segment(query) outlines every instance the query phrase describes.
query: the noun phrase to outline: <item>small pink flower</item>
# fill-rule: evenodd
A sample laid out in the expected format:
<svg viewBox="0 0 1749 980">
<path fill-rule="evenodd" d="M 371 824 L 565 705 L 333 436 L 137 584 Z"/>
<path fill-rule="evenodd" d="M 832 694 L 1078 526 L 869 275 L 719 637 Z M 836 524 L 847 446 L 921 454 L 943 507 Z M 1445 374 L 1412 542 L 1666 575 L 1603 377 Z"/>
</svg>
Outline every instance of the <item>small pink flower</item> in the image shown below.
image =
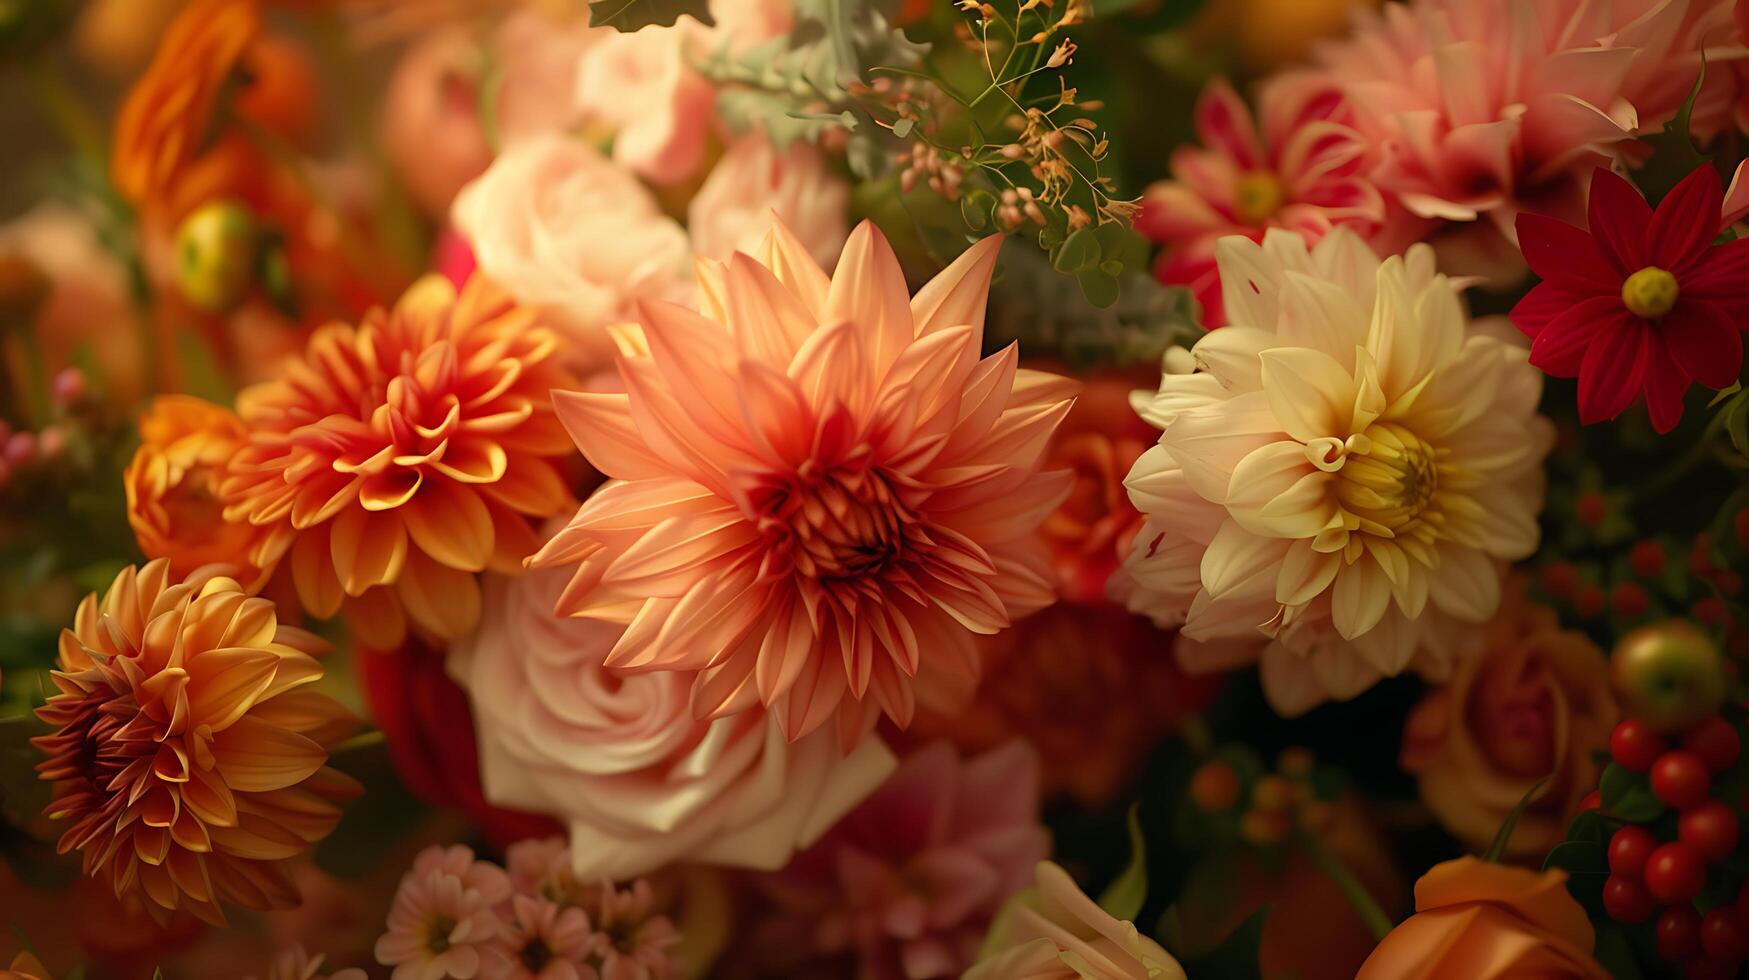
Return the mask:
<svg viewBox="0 0 1749 980">
<path fill-rule="evenodd" d="M 1291 73 L 1272 80 L 1260 92 L 1260 121 L 1226 81 L 1217 79 L 1205 88 L 1196 108 L 1196 130 L 1204 146 L 1178 148 L 1172 159 L 1173 179 L 1155 183 L 1146 191 L 1136 228 L 1165 247 L 1155 268 L 1161 281 L 1190 286 L 1203 306 L 1206 327 L 1225 324 L 1213 246 L 1220 237 L 1239 234 L 1258 241 L 1269 227 L 1288 228 L 1314 243 L 1333 227 L 1351 227 L 1366 238 L 1375 234 L 1386 220 L 1386 202 L 1366 176 L 1368 146 L 1354 127 L 1353 111 L 1333 85 L 1309 73 Z"/>
<path fill-rule="evenodd" d="M 647 880 L 639 879 L 622 890 L 605 881 L 585 893 L 582 903 L 594 931 L 591 949 L 581 973 L 584 980 L 678 980 L 681 966 L 674 952 L 681 938 L 671 920 L 655 911 L 653 893 Z"/>
<path fill-rule="evenodd" d="M 501 944 L 511 963 L 509 977 L 513 980 L 579 980 L 584 974 L 583 962 L 598 940 L 583 909 L 565 907 L 547 899 L 521 894 L 512 895 L 503 923 Z"/>
<path fill-rule="evenodd" d="M 459 847 L 431 847 L 420 853 L 396 892 L 387 921 L 388 930 L 375 944 L 377 962 L 394 968 L 391 980 L 440 980 L 444 978 L 495 980 L 507 976 L 512 966 L 498 943 L 502 927 L 495 909 L 510 896 L 510 881 L 500 868 L 475 860 L 470 849 Z"/>
<path fill-rule="evenodd" d="M 1035 864 L 1049 852 L 1048 835 L 1039 822 L 1039 768 L 1035 752 L 1018 739 L 964 762 L 947 742 L 937 742 L 906 758 L 888 782 L 785 870 L 756 880 L 778 907 L 755 942 L 762 956 L 799 958 L 803 963 L 831 962 L 866 980 L 920 980 L 957 976 L 971 964 L 998 907 L 1029 882 Z M 772 966 L 793 971 L 798 962 L 772 962 Z"/>
</svg>

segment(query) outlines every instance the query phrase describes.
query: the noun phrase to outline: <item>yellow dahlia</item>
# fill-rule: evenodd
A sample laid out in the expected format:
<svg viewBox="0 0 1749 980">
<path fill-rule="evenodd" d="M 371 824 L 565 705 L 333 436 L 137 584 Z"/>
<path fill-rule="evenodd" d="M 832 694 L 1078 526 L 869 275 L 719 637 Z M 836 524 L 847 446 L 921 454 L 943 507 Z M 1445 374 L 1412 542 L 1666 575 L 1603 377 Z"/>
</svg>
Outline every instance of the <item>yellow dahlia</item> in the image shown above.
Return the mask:
<svg viewBox="0 0 1749 980">
<path fill-rule="evenodd" d="M 238 397 L 239 414 L 250 431 L 222 483 L 226 517 L 273 529 L 251 558 L 265 568 L 289 553 L 291 576 L 304 608 L 321 618 L 346 608 L 348 623 L 366 646 L 387 650 L 401 643 L 408 626 L 442 641 L 468 633 L 478 618 L 480 599 L 475 573 L 487 568 L 514 572 L 539 545 L 530 520 L 559 513 L 575 501 L 552 458 L 570 453 L 571 445 L 550 404 L 549 391 L 575 385 L 556 357 L 556 334 L 477 275 L 458 294 L 446 280 L 432 275 L 414 285 L 391 311 L 373 310 L 358 327 L 336 322 L 320 329 L 281 379 L 249 388 Z"/>
<path fill-rule="evenodd" d="M 840 739 L 852 743 L 880 711 L 904 725 L 913 714 L 918 676 L 975 677 L 973 634 L 991 634 L 1052 599 L 1052 571 L 1037 528 L 1069 490 L 1067 471 L 1040 472 L 1047 441 L 1073 401 L 1073 382 L 1018 367 L 1014 345 L 980 360 L 986 297 L 1000 238 L 976 244 L 912 298 L 890 246 L 870 222 L 853 231 L 830 278 L 779 222 L 759 253 L 699 264 L 700 313 L 666 303 L 640 303 L 642 335 L 626 338 L 619 366 L 626 393 L 559 393 L 557 408 L 588 460 L 611 478 L 534 560 L 537 564 L 578 566 L 558 611 L 628 623 L 604 662 L 615 669 L 696 671 L 693 706 L 702 718 L 765 703 L 794 741 L 837 713 Z"/>
<path fill-rule="evenodd" d="M 157 398 L 139 421 L 141 444 L 123 475 L 128 517 L 141 550 L 149 558 L 168 558 L 172 577 L 181 578 L 206 565 L 223 564 L 253 592 L 267 570 L 250 564 L 248 559 L 269 532 L 244 520 L 226 520 L 219 489 L 226 464 L 246 439 L 247 430 L 240 419 L 226 408 L 187 395 L 168 395 Z"/>
<path fill-rule="evenodd" d="M 1536 413 L 1542 378 L 1522 349 L 1468 323 L 1456 289 L 1434 269 L 1432 250 L 1423 245 L 1382 262 L 1350 232 L 1332 234 L 1310 250 L 1297 235 L 1271 232 L 1261 244 L 1233 236 L 1219 243 L 1218 258 L 1231 325 L 1210 332 L 1194 347 L 1184 373 L 1167 373 L 1153 398 L 1137 397 L 1137 409 L 1164 432 L 1133 468 L 1126 485 L 1147 521 L 1126 562 L 1130 606 L 1168 625 L 1182 625 L 1179 655 L 1189 669 L 1217 669 L 1259 658 L 1265 691 L 1279 711 L 1297 713 L 1327 698 L 1345 699 L 1411 666 L 1439 676 L 1454 652 L 1496 610 L 1502 564 L 1533 553 L 1543 492 L 1542 462 L 1553 441 L 1552 425 Z"/>
<path fill-rule="evenodd" d="M 32 740 L 48 757 L 36 769 L 55 786 L 47 817 L 72 822 L 59 841 L 59 851 L 81 850 L 86 874 L 107 878 L 118 897 L 134 893 L 160 922 L 181 908 L 212 924 L 224 924 L 221 901 L 259 910 L 289 907 L 299 898 L 287 862 L 330 833 L 341 815 L 336 803 L 360 792 L 357 782 L 325 765 L 331 745 L 350 734 L 356 722 L 335 700 L 305 687 L 322 676 L 319 638 L 277 623 L 273 602 L 248 596 L 235 580 L 201 571 L 182 583 L 171 580 L 167 559 L 122 570 L 102 599 L 90 594 L 78 608 L 74 629 L 62 631 L 55 693 L 36 713 L 56 731 Z"/>
</svg>

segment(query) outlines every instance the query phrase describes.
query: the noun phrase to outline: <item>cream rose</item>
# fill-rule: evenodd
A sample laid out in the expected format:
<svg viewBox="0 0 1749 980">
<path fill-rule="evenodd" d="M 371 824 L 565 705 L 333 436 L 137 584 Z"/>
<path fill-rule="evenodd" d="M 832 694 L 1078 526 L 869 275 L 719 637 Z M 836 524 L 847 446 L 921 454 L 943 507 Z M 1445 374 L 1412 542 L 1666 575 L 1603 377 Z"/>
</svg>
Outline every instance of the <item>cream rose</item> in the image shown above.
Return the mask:
<svg viewBox="0 0 1749 980">
<path fill-rule="evenodd" d="M 770 217 L 774 212 L 823 267 L 831 267 L 848 233 L 849 184 L 832 172 L 823 154 L 809 143 L 793 142 L 780 153 L 763 133 L 755 131 L 736 139 L 713 169 L 688 207 L 688 228 L 696 254 L 723 261 L 735 250 L 752 252 L 770 228 Z"/>
<path fill-rule="evenodd" d="M 891 754 L 877 738 L 869 737 L 845 757 L 830 725 L 792 744 L 763 710 L 749 710 L 712 721 L 695 720 L 690 700 L 691 674 L 665 671 L 627 675 L 606 669 L 602 662 L 625 627 L 590 619 L 557 617 L 552 611 L 569 576 L 562 570 L 487 579 L 480 629 L 449 652 L 448 669 L 470 696 L 476 715 L 484 795 L 495 804 L 554 815 L 568 823 L 577 873 L 582 877 L 631 878 L 678 860 L 771 870 L 781 867 L 796 848 L 808 845 L 879 785 L 895 766 Z"/>
<path fill-rule="evenodd" d="M 580 141 L 551 134 L 524 140 L 504 151 L 483 175 L 463 189 L 452 210 L 453 223 L 472 248 L 480 269 L 523 303 L 548 310 L 585 348 L 607 344 L 600 327 L 630 314 L 637 299 L 685 297 L 691 252 L 685 230 L 663 213 L 654 198 L 638 180 Z"/>
</svg>

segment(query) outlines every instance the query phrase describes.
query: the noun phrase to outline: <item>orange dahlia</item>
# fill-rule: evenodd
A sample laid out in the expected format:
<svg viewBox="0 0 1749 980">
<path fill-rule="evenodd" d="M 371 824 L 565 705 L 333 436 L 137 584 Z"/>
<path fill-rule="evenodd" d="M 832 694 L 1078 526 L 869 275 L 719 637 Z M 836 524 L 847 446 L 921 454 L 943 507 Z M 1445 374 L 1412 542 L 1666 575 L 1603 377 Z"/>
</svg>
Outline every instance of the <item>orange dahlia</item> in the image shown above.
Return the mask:
<svg viewBox="0 0 1749 980">
<path fill-rule="evenodd" d="M 549 391 L 576 384 L 556 356 L 557 335 L 481 277 L 472 278 L 459 293 L 442 277 L 430 276 L 412 286 L 392 311 L 373 309 L 359 326 L 333 323 L 315 332 L 303 357 L 287 366 L 283 378 L 251 387 L 238 396 L 239 413 L 249 432 L 221 484 L 227 518 L 271 529 L 250 558 L 260 568 L 287 557 L 298 597 L 310 614 L 327 618 L 346 606 L 348 622 L 363 644 L 379 650 L 399 646 L 410 625 L 428 637 L 447 641 L 472 629 L 481 601 L 474 573 L 489 568 L 512 573 L 539 545 L 530 520 L 553 516 L 575 502 L 553 459 L 571 452 L 571 443 L 551 407 Z"/>
<path fill-rule="evenodd" d="M 235 580 L 203 571 L 182 582 L 173 581 L 166 559 L 122 570 L 101 600 L 91 594 L 78 607 L 74 628 L 62 631 L 54 694 L 36 713 L 56 731 L 32 740 L 48 757 L 36 769 L 55 786 L 47 817 L 72 822 L 59 841 L 59 851 L 81 850 L 87 875 L 107 877 L 116 895 L 136 894 L 161 923 L 181 908 L 212 924 L 224 924 L 221 901 L 259 910 L 289 907 L 299 898 L 286 861 L 329 834 L 341 815 L 336 803 L 359 793 L 358 783 L 325 765 L 330 747 L 353 731 L 356 722 L 335 700 L 305 687 L 322 676 L 319 638 L 277 623 L 273 602 L 248 596 Z"/>
<path fill-rule="evenodd" d="M 225 564 L 252 592 L 258 588 L 267 570 L 247 563 L 267 531 L 242 520 L 226 520 L 219 490 L 224 467 L 244 441 L 248 431 L 239 418 L 226 408 L 187 395 L 167 395 L 156 399 L 139 421 L 141 443 L 123 476 L 128 518 L 140 547 L 149 558 L 168 558 L 172 577 L 183 578 L 204 565 Z"/>
<path fill-rule="evenodd" d="M 1035 531 L 1069 491 L 1069 473 L 1040 471 L 1049 438 L 1074 401 L 1073 381 L 1018 367 L 1015 345 L 981 359 L 986 298 L 1001 238 L 979 242 L 912 297 L 891 247 L 871 222 L 852 232 L 831 278 L 780 222 L 757 257 L 736 253 L 726 263 L 700 262 L 701 313 L 666 303 L 641 303 L 642 336 L 621 335 L 625 352 L 618 362 L 626 394 L 559 393 L 558 408 L 587 459 L 611 478 L 534 560 L 537 565 L 578 565 L 558 611 L 630 624 L 605 660 L 611 668 L 696 671 L 694 710 L 717 717 L 763 702 L 794 741 L 836 714 L 841 740 L 854 743 L 877 712 L 905 725 L 914 711 L 918 677 L 961 679 L 977 675 L 973 634 L 993 634 L 1054 597 L 1048 553 Z"/>
</svg>

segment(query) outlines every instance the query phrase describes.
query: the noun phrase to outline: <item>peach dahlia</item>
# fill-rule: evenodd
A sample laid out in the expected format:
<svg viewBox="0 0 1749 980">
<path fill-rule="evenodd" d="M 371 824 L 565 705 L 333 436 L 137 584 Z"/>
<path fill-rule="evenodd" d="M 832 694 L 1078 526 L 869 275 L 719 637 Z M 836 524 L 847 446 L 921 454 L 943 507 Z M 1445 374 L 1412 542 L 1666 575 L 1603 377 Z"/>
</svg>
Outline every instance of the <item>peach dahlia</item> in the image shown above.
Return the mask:
<svg viewBox="0 0 1749 980">
<path fill-rule="evenodd" d="M 460 637 L 475 626 L 481 601 L 475 574 L 489 567 L 512 572 L 539 545 L 530 520 L 562 512 L 574 499 L 552 458 L 569 453 L 570 443 L 553 412 L 548 392 L 575 384 L 557 357 L 558 337 L 533 311 L 516 305 L 497 288 L 476 275 L 458 293 L 445 279 L 433 275 L 412 286 L 391 311 L 373 310 L 358 327 L 338 322 L 319 329 L 282 378 L 246 389 L 238 399 L 239 414 L 250 430 L 222 485 L 226 518 L 272 528 L 250 559 L 261 568 L 289 556 L 291 576 L 304 607 L 317 617 L 333 616 L 345 604 L 349 625 L 365 645 L 382 650 L 398 646 L 409 627 L 440 641 Z"/>
<path fill-rule="evenodd" d="M 725 263 L 699 262 L 700 312 L 665 303 L 641 303 L 642 333 L 620 332 L 623 393 L 559 393 L 556 407 L 584 454 L 609 480 L 535 559 L 535 564 L 577 566 L 558 611 L 629 624 L 606 658 L 609 668 L 695 670 L 694 710 L 717 717 L 763 702 L 788 736 L 797 740 L 837 713 L 841 741 L 853 743 L 879 710 L 904 725 L 913 713 L 919 677 L 976 675 L 973 634 L 991 634 L 1052 600 L 1050 561 L 1035 530 L 1068 491 L 1069 473 L 1039 471 L 1049 436 L 1073 403 L 1073 382 L 1018 367 L 1014 345 L 980 360 L 986 297 L 1000 238 L 974 245 L 912 298 L 891 247 L 871 222 L 856 228 L 830 278 L 779 221 L 759 255 L 736 253 Z"/>
<path fill-rule="evenodd" d="M 48 817 L 72 822 L 58 843 L 59 851 L 81 850 L 87 875 L 107 878 L 117 897 L 132 893 L 161 922 L 181 908 L 212 924 L 224 924 L 221 902 L 262 910 L 294 906 L 299 895 L 285 865 L 332 830 L 341 815 L 336 803 L 359 793 L 358 783 L 326 765 L 331 746 L 352 732 L 356 722 L 338 702 L 307 687 L 324 673 L 314 654 L 324 651 L 322 640 L 277 622 L 273 602 L 248 596 L 235 580 L 203 571 L 181 582 L 171 579 L 167 559 L 122 570 L 102 599 L 90 594 L 78 607 L 74 628 L 61 633 L 58 667 L 50 676 L 58 690 L 36 713 L 55 730 L 32 741 L 47 756 L 37 771 L 55 786 Z"/>
</svg>

